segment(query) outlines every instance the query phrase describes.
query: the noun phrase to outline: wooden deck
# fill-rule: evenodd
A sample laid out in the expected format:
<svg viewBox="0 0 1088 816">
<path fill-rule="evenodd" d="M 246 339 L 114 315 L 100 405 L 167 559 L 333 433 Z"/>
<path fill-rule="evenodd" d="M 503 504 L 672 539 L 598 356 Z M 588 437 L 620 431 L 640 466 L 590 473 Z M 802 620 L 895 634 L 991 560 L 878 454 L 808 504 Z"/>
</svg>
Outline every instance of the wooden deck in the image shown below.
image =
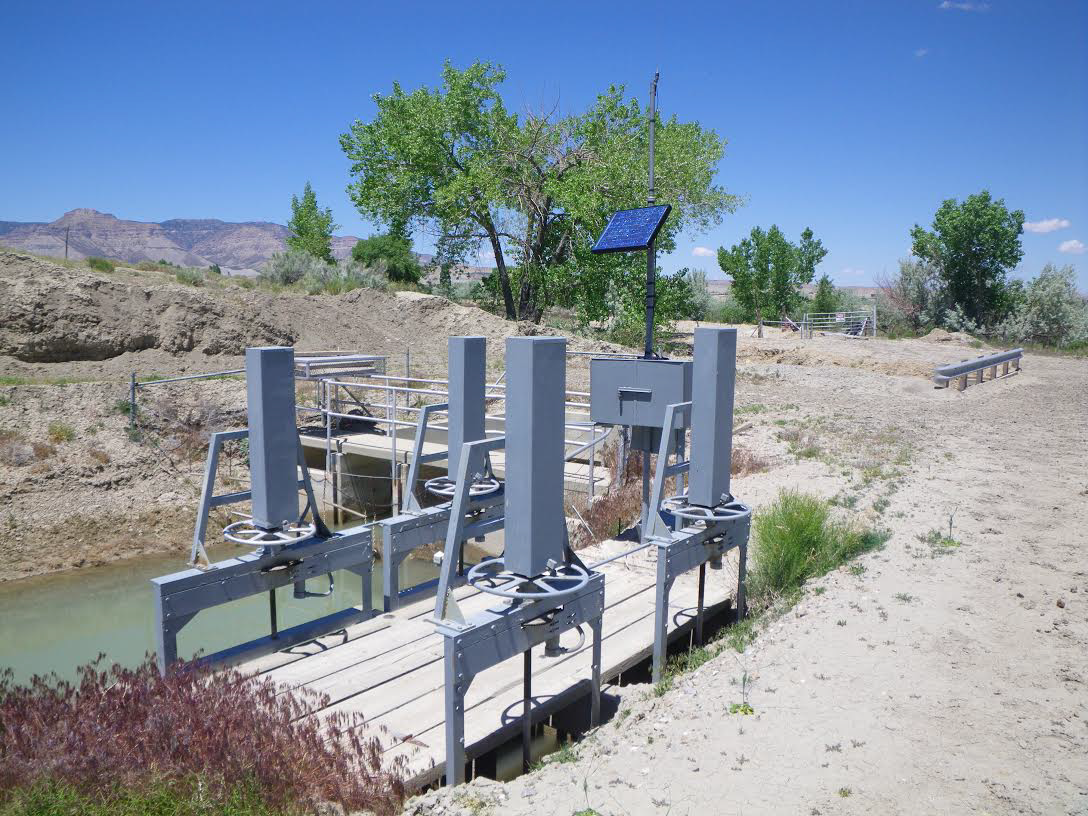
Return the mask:
<svg viewBox="0 0 1088 816">
<path fill-rule="evenodd" d="M 336 711 L 361 713 L 371 726 L 383 726 L 387 757 L 406 756 L 413 786 L 422 786 L 441 777 L 444 760 L 444 711 L 443 640 L 430 621 L 435 604 L 431 597 L 286 651 L 249 661 L 238 667 L 245 673 L 261 675 L 292 689 L 307 689 L 329 696 L 329 705 L 311 712 L 314 717 Z M 606 575 L 602 654 L 602 680 L 611 681 L 652 653 L 656 552 L 651 548 L 599 568 Z M 510 660 L 480 674 L 469 688 L 465 716 L 465 741 L 468 759 L 477 757 L 520 733 L 523 662 Z M 565 633 L 561 643 L 572 650 L 557 657 L 544 657 L 542 646 L 533 653 L 534 721 L 541 721 L 587 694 L 590 671 L 590 633 L 579 650 L 577 632 Z M 679 577 L 671 592 L 670 635 L 685 638 L 694 621 L 697 572 Z M 722 608 L 735 591 L 733 572 L 729 570 L 707 572 L 706 609 Z M 501 601 L 464 586 L 455 594 L 466 617 Z M 630 542 L 610 542 L 579 554 L 589 563 L 630 548 Z"/>
</svg>

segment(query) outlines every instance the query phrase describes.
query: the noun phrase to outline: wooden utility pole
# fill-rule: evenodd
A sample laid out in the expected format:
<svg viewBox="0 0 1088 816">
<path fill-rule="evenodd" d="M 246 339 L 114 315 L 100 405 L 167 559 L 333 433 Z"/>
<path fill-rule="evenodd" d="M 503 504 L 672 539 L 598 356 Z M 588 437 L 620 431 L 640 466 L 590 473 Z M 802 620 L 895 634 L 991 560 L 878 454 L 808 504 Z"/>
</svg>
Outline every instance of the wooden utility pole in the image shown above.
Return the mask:
<svg viewBox="0 0 1088 816">
<path fill-rule="evenodd" d="M 65 246 L 65 260 L 68 260 L 68 250 L 69 240 L 70 226 L 66 227 Z"/>
</svg>

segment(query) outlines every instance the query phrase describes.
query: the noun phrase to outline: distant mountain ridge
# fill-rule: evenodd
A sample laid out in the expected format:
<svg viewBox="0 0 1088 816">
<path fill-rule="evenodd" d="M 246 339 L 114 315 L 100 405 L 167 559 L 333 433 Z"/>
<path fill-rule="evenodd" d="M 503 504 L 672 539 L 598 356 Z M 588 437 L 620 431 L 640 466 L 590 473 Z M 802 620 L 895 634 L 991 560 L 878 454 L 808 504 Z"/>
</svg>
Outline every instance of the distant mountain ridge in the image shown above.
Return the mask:
<svg viewBox="0 0 1088 816">
<path fill-rule="evenodd" d="M 79 259 L 94 256 L 111 258 L 131 263 L 164 260 L 183 266 L 204 267 L 217 264 L 226 272 L 246 274 L 255 272 L 275 253 L 285 251 L 288 232 L 285 226 L 269 222 L 227 222 L 216 219 L 173 219 L 161 222 L 145 222 L 120 219 L 113 215 L 81 207 L 66 213 L 60 218 L 50 223 L 0 221 L 0 245 L 21 249 L 47 256 L 64 257 L 66 233 L 68 241 L 68 258 Z M 332 247 L 334 256 L 339 259 L 348 258 L 358 238 L 353 236 L 333 236 Z"/>
</svg>

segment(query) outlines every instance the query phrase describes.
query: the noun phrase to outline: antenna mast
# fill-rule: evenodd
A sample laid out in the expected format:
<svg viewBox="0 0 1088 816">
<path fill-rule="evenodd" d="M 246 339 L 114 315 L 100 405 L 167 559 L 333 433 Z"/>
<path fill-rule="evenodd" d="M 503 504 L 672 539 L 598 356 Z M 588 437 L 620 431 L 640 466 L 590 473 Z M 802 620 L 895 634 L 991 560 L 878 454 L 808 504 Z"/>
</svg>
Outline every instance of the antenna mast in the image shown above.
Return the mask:
<svg viewBox="0 0 1088 816">
<path fill-rule="evenodd" d="M 647 256 L 646 300 L 646 324 L 644 358 L 653 358 L 653 330 L 656 295 L 656 277 L 655 270 L 656 264 L 655 241 L 651 240 L 648 247 Z M 652 207 L 655 203 L 654 154 L 654 147 L 656 116 L 656 97 L 659 74 L 656 70 L 650 88 L 650 100 L 648 112 L 649 138 L 649 182 L 647 204 Z"/>
</svg>

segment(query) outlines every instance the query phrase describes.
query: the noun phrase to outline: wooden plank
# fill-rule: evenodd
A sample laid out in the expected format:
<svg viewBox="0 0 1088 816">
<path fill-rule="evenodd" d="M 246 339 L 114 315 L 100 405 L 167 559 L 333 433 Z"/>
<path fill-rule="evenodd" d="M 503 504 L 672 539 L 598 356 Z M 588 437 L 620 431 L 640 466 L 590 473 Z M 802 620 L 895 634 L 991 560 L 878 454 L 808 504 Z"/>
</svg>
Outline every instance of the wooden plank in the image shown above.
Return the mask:
<svg viewBox="0 0 1088 816">
<path fill-rule="evenodd" d="M 282 653 L 254 660 L 240 667 L 250 673 L 261 674 L 289 688 L 300 688 L 330 696 L 330 704 L 309 715 L 323 718 L 336 713 L 359 713 L 366 716 L 366 724 L 387 728 L 385 751 L 389 757 L 406 756 L 418 780 L 438 778 L 444 758 L 444 640 L 432 629 L 433 599 L 421 599 L 398 610 Z M 611 678 L 652 654 L 656 563 L 649 552 L 604 565 L 606 606 L 602 636 L 602 679 Z M 509 660 L 480 674 L 469 688 L 466 709 L 466 743 L 473 755 L 514 735 L 520 718 L 522 671 L 520 661 Z M 534 650 L 533 696 L 550 700 L 549 706 L 565 705 L 585 693 L 590 672 L 592 635 L 587 626 L 585 644 L 578 650 L 553 659 L 543 657 L 543 645 Z M 670 639 L 684 637 L 693 626 L 693 614 L 687 615 L 678 628 L 675 620 L 696 605 L 696 574 L 693 570 L 677 579 L 670 598 Z M 499 599 L 462 586 L 454 594 L 467 617 L 495 604 Z M 722 581 L 710 581 L 707 588 L 707 609 L 722 605 L 735 588 Z M 579 553 L 589 563 L 626 545 L 614 541 Z"/>
<path fill-rule="evenodd" d="M 361 714 L 370 722 L 379 722 L 389 727 L 392 722 L 388 717 L 395 711 L 397 721 L 414 723 L 429 710 L 436 712 L 440 718 L 443 710 L 444 668 L 439 662 L 425 667 L 397 684 L 380 688 L 364 698 L 353 697 L 324 709 L 322 713 L 344 712 Z M 605 627 L 612 623 L 619 625 L 624 616 L 614 611 L 649 593 L 649 603 L 652 608 L 652 585 L 632 585 L 619 598 L 609 602 L 608 584 L 606 578 L 606 612 L 613 611 L 612 615 L 605 615 Z M 473 685 L 474 689 L 484 688 L 485 678 L 501 685 L 504 681 L 501 675 L 502 667 L 496 667 L 482 674 Z M 521 668 L 509 662 L 505 666 L 512 676 L 521 677 Z M 565 659 L 568 655 L 563 658 L 549 658 L 548 662 Z"/>
<path fill-rule="evenodd" d="M 613 676 L 652 652 L 654 607 L 653 585 L 649 585 L 627 598 L 605 615 L 602 642 L 602 676 Z M 408 722 L 413 725 L 416 740 L 422 739 L 419 725 L 425 723 L 427 732 L 444 725 L 443 693 L 444 685 L 442 674 L 438 674 L 432 681 L 431 694 L 421 696 L 401 709 L 372 716 L 369 721 L 388 727 L 395 735 L 398 731 L 395 723 Z M 514 661 L 508 661 L 481 674 L 469 688 L 466 710 L 466 729 L 475 709 L 497 696 L 516 691 L 519 700 L 522 679 L 519 665 Z M 587 641 L 581 649 L 558 658 L 544 658 L 541 646 L 539 659 L 534 660 L 534 677 L 557 672 L 569 677 L 572 683 L 588 676 L 591 654 L 591 642 L 587 634 Z M 689 608 L 679 599 L 669 607 L 679 611 Z M 694 603 L 695 593 L 693 586 L 687 599 Z M 534 678 L 534 691 L 538 685 Z"/>
<path fill-rule="evenodd" d="M 469 757 L 475 756 L 517 734 L 522 702 L 521 677 L 496 692 L 466 705 L 465 740 Z M 574 654 L 573 659 L 561 664 L 553 664 L 533 673 L 533 699 L 548 701 L 567 696 L 571 702 L 587 693 L 591 667 L 591 655 L 588 648 Z M 417 784 L 435 779 L 441 775 L 445 757 L 444 744 L 445 720 L 441 718 L 431 727 L 387 748 L 384 755 L 391 761 L 401 755 L 408 759 Z M 618 673 L 608 658 L 624 654 L 640 654 L 643 660 L 652 653 L 652 643 L 645 640 L 646 631 L 652 633 L 652 611 L 637 621 L 631 621 L 605 643 L 607 657 L 602 654 L 602 677 Z M 687 636 L 695 624 L 690 620 L 670 633 L 670 640 Z M 534 651 L 534 666 L 538 662 Z M 438 773 L 430 773 L 432 766 Z"/>
</svg>

